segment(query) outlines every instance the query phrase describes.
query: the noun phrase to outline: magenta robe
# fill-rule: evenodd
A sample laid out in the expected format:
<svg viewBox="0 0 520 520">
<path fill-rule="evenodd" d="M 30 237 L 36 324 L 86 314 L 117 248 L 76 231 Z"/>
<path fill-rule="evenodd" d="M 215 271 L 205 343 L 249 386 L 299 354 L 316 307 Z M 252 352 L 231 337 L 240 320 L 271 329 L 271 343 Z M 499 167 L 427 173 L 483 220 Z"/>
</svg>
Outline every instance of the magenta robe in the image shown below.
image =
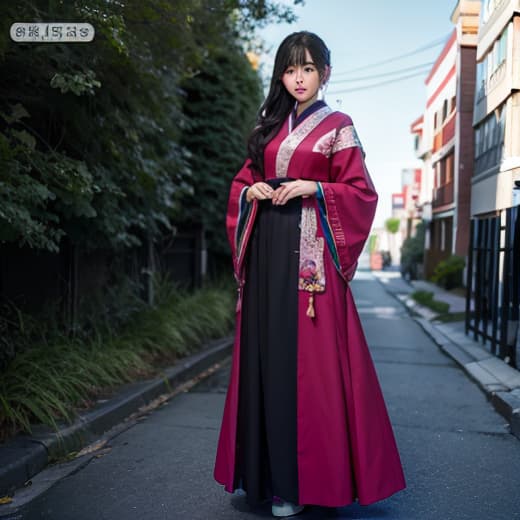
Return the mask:
<svg viewBox="0 0 520 520">
<path fill-rule="evenodd" d="M 357 499 L 360 504 L 369 504 L 387 497 L 406 486 L 397 448 L 380 387 L 348 282 L 352 278 L 358 259 L 370 230 L 377 202 L 377 196 L 365 166 L 363 152 L 350 118 L 345 114 L 333 111 L 326 105 L 310 115 L 290 132 L 288 120 L 265 150 L 265 178 L 289 177 L 318 181 L 318 195 L 303 199 L 302 212 L 310 210 L 317 223 L 315 238 L 324 245 L 323 262 L 325 289 L 314 296 L 315 318 L 308 317 L 309 293 L 299 289 L 297 368 L 297 454 L 299 497 L 300 503 L 334 507 L 348 505 Z M 235 275 L 239 283 L 235 339 L 231 374 L 216 457 L 215 478 L 230 492 L 234 492 L 234 482 L 240 360 L 241 289 L 245 278 L 244 258 L 257 210 L 257 202 L 247 203 L 242 196 L 246 188 L 255 182 L 247 161 L 232 182 L 227 215 L 227 229 L 233 255 Z"/>
</svg>

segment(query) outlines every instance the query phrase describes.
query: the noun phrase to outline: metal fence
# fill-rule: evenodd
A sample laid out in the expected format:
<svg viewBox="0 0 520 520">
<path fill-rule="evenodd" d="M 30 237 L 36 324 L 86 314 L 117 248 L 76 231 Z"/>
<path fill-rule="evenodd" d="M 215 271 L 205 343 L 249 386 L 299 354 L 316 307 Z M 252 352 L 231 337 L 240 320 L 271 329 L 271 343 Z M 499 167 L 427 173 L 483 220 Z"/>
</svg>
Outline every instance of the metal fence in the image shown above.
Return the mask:
<svg viewBox="0 0 520 520">
<path fill-rule="evenodd" d="M 520 354 L 517 347 L 519 316 L 520 275 L 520 229 L 519 206 L 499 211 L 496 215 L 485 218 L 475 218 L 471 222 L 467 275 L 466 316 L 466 334 L 472 334 L 475 340 L 480 340 L 495 355 L 516 367 L 520 365 Z"/>
</svg>

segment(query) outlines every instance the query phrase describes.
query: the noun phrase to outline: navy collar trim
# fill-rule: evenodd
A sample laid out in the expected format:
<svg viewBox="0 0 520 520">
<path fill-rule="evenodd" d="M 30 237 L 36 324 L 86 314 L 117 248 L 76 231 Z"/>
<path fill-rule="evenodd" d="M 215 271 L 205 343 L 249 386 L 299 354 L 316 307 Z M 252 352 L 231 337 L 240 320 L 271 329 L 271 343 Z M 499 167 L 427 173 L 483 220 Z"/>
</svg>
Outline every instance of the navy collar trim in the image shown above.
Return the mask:
<svg viewBox="0 0 520 520">
<path fill-rule="evenodd" d="M 305 119 L 312 114 L 326 105 L 326 103 L 322 100 L 317 100 L 310 106 L 305 109 L 300 115 L 296 117 L 296 106 L 291 115 L 292 119 L 294 123 L 293 128 L 297 126 Z"/>
</svg>

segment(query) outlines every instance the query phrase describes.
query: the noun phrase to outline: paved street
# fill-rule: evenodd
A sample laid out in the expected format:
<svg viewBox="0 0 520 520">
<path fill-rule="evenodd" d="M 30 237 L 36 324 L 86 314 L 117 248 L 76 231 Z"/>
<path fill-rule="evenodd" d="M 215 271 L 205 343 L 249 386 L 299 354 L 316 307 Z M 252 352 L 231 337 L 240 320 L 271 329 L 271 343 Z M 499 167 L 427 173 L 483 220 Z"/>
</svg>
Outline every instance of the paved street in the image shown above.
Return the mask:
<svg viewBox="0 0 520 520">
<path fill-rule="evenodd" d="M 464 520 L 505 520 L 520 519 L 520 494 L 518 490 L 518 473 L 520 466 L 520 442 L 507 432 L 504 419 L 495 412 L 482 393 L 432 342 L 395 299 L 368 273 L 360 273 L 352 285 L 382 385 L 403 461 L 408 489 L 376 505 L 361 507 L 356 505 L 338 509 L 309 508 L 299 517 L 306 520 L 327 518 L 350 519 Z M 110 441 L 110 449 L 30 503 L 12 519 L 93 520 L 160 520 L 165 519 L 207 520 L 270 517 L 269 508 L 251 513 L 243 497 L 228 496 L 212 479 L 212 468 L 228 372 L 225 368 L 187 393 L 181 394 Z"/>
</svg>

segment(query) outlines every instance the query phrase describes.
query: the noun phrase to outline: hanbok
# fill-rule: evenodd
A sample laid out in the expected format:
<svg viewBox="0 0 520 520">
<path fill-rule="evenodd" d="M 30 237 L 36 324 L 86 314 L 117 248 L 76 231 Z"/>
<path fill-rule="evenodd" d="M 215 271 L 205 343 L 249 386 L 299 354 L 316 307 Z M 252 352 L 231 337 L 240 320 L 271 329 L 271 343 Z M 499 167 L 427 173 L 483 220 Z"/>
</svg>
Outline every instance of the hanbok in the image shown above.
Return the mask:
<svg viewBox="0 0 520 520">
<path fill-rule="evenodd" d="M 230 492 L 243 488 L 252 504 L 278 497 L 294 503 L 338 507 L 357 501 L 362 505 L 381 500 L 404 488 L 405 482 L 398 451 L 380 387 L 349 285 L 372 224 L 378 197 L 365 166 L 363 150 L 350 117 L 318 101 L 297 117 L 291 114 L 275 137 L 267 144 L 264 154 L 265 178 L 259 179 L 246 162 L 232 182 L 227 213 L 227 229 L 239 291 L 236 314 L 236 330 L 231 373 L 217 451 L 214 477 Z M 315 180 L 319 188 L 315 196 L 293 199 L 283 206 L 273 205 L 270 200 L 246 202 L 245 191 L 256 181 L 263 180 L 274 186 L 297 179 Z"/>
</svg>

